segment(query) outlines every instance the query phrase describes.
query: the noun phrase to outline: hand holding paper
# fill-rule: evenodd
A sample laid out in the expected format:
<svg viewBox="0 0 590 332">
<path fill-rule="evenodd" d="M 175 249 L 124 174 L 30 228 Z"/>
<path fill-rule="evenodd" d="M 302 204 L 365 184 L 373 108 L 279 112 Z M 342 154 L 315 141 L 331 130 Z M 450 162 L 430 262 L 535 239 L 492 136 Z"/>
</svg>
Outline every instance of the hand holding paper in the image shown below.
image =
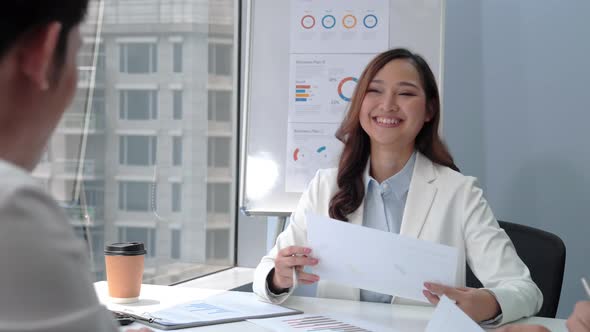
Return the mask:
<svg viewBox="0 0 590 332">
<path fill-rule="evenodd" d="M 447 285 L 455 285 L 458 260 L 458 253 L 456 248 L 402 236 L 307 213 L 309 247 L 313 248 L 314 256 L 321 262 L 312 270 L 322 279 L 376 292 L 398 296 L 424 302 L 429 302 L 422 292 L 424 282 L 434 282 Z"/>
<path fill-rule="evenodd" d="M 427 297 L 431 304 L 438 304 L 441 296 L 446 296 L 456 302 L 457 306 L 467 314 L 472 319 L 477 322 L 480 322 L 494 318 L 500 314 L 500 306 L 493 294 L 486 290 L 463 287 L 451 287 L 430 283 L 425 283 L 426 290 L 423 291 L 424 295 Z"/>
<path fill-rule="evenodd" d="M 442 296 L 424 332 L 454 332 L 458 331 L 467 332 L 484 332 L 484 330 L 476 323 L 472 320 L 448 298 L 446 296 Z"/>
<path fill-rule="evenodd" d="M 318 281 L 319 277 L 316 275 L 303 272 L 304 266 L 315 266 L 319 261 L 311 256 L 311 249 L 306 247 L 294 246 L 289 246 L 279 251 L 275 260 L 275 269 L 272 280 L 272 287 L 276 289 L 285 289 L 290 288 L 298 282 L 302 284 L 311 284 Z M 296 269 L 298 273 L 294 274 L 292 269 Z M 297 275 L 298 280 L 294 280 L 294 275 Z"/>
</svg>

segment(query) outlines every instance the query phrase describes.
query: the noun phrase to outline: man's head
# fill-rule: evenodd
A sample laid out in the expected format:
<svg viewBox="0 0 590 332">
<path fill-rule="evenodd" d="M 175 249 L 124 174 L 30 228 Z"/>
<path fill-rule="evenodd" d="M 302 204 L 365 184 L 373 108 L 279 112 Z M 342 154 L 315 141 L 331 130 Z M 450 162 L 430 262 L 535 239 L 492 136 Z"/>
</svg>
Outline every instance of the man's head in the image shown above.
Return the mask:
<svg viewBox="0 0 590 332">
<path fill-rule="evenodd" d="M 70 102 L 75 92 L 77 79 L 76 56 L 80 43 L 79 25 L 85 15 L 89 0 L 61 0 L 57 1 L 37 0 L 10 0 L 3 4 L 0 13 L 0 159 L 6 159 L 28 169 L 32 169 L 63 112 Z"/>
</svg>

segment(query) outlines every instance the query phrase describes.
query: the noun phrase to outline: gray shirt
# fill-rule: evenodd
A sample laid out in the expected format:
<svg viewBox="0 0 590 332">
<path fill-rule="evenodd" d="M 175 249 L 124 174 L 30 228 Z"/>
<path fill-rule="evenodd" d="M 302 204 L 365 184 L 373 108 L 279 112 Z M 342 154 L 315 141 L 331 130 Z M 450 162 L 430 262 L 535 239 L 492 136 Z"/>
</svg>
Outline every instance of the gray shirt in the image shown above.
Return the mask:
<svg viewBox="0 0 590 332">
<path fill-rule="evenodd" d="M 88 331 L 119 331 L 111 315 L 98 301 L 92 283 L 88 258 L 83 244 L 75 235 L 62 209 L 44 191 L 26 171 L 0 159 L 0 332 L 9 331 L 47 331 L 51 332 Z"/>
<path fill-rule="evenodd" d="M 364 180 L 366 188 L 366 193 L 364 201 L 363 226 L 385 231 L 399 234 L 408 192 L 416 158 L 416 153 L 414 152 L 403 168 L 398 172 L 380 184 L 372 177 L 367 175 Z M 392 296 L 361 289 L 360 296 L 360 301 L 391 303 Z M 388 257 L 391 253 L 383 253 L 384 258 Z"/>
</svg>

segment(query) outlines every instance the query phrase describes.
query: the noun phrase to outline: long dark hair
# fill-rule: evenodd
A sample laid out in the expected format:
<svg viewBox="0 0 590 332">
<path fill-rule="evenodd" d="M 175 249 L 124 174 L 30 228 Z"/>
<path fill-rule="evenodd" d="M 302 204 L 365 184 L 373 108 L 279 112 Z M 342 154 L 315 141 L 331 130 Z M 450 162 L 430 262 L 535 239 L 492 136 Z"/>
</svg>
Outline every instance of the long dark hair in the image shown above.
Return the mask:
<svg viewBox="0 0 590 332">
<path fill-rule="evenodd" d="M 350 108 L 335 136 L 345 144 L 339 162 L 337 179 L 338 191 L 331 199 L 329 207 L 329 214 L 331 218 L 344 221 L 348 221 L 347 215 L 353 212 L 361 205 L 365 194 L 364 190 L 363 175 L 370 153 L 370 140 L 368 134 L 361 128 L 359 117 L 362 103 L 370 83 L 378 72 L 388 63 L 397 59 L 405 59 L 414 66 L 419 74 L 426 98 L 426 108 L 431 120 L 425 123 L 415 140 L 415 148 L 435 163 L 446 166 L 454 170 L 459 171 L 450 153 L 438 134 L 438 128 L 440 120 L 440 99 L 435 77 L 425 60 L 419 55 L 402 48 L 387 51 L 376 56 L 366 67 L 359 80 L 351 100 Z"/>
</svg>

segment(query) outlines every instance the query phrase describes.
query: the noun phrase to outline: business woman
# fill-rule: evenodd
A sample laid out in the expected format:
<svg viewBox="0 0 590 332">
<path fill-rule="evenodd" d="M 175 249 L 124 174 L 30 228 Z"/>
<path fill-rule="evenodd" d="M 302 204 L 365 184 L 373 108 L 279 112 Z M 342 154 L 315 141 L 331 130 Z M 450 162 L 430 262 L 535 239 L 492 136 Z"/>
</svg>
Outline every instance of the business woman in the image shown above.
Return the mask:
<svg viewBox="0 0 590 332">
<path fill-rule="evenodd" d="M 475 179 L 461 174 L 438 134 L 440 115 L 440 100 L 434 75 L 422 57 L 404 49 L 395 49 L 380 54 L 370 62 L 360 77 L 347 114 L 336 135 L 344 144 L 338 168 L 318 171 L 301 198 L 286 230 L 280 234 L 274 247 L 267 256 L 263 257 L 255 272 L 254 291 L 264 300 L 276 303 L 284 301 L 294 290 L 294 274 L 299 284 L 311 284 L 319 281 L 317 295 L 321 297 L 392 303 L 409 303 L 409 301 L 386 295 L 322 281 L 320 276 L 304 272 L 302 267 L 320 264 L 307 244 L 307 228 L 305 213 L 310 212 L 340 220 L 458 248 L 461 262 L 466 261 L 486 288 L 480 289 L 465 288 L 465 265 L 460 264 L 456 282 L 459 287 L 426 283 L 423 293 L 430 303 L 436 304 L 443 294 L 456 301 L 458 306 L 477 322 L 492 325 L 498 325 L 535 314 L 542 306 L 542 294 L 531 278 L 528 270 L 516 253 L 513 244 L 497 222 Z M 396 253 L 389 252 L 378 258 L 384 263 Z"/>
</svg>

